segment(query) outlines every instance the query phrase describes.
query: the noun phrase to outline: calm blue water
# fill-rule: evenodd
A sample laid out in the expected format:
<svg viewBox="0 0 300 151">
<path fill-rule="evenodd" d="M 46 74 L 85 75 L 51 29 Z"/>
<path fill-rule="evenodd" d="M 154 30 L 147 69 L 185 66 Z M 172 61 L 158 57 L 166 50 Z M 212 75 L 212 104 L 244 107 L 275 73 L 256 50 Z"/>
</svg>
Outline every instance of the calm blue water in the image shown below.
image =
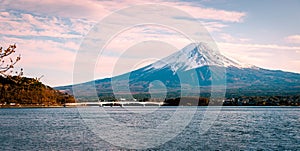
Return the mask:
<svg viewBox="0 0 300 151">
<path fill-rule="evenodd" d="M 300 108 L 284 107 L 223 107 L 214 123 L 204 134 L 200 134 L 198 127 L 203 118 L 205 108 L 198 108 L 194 116 L 188 126 L 171 140 L 149 150 L 300 150 Z M 49 109 L 0 109 L 0 126 L 1 130 L 0 141 L 0 150 L 126 150 L 127 148 L 112 145 L 106 141 L 90 127 L 86 125 L 87 122 L 83 119 L 77 108 L 51 108 Z M 121 108 L 114 107 L 112 108 L 105 108 L 107 114 L 115 120 L 128 126 L 138 127 L 142 129 L 153 128 L 160 124 L 159 120 L 168 120 L 176 110 L 176 107 L 168 108 L 161 108 L 153 113 L 139 114 L 140 107 L 134 112 L 129 112 Z M 84 109 L 89 111 L 89 121 L 94 119 L 101 120 L 107 118 L 101 115 L 97 106 Z M 109 125 L 102 124 L 101 127 L 110 128 Z M 190 112 L 190 108 L 186 107 L 186 112 Z M 110 135 L 107 133 L 99 134 L 104 135 Z M 212 109 L 212 113 L 217 112 Z M 149 114 L 156 115 L 150 117 Z"/>
</svg>

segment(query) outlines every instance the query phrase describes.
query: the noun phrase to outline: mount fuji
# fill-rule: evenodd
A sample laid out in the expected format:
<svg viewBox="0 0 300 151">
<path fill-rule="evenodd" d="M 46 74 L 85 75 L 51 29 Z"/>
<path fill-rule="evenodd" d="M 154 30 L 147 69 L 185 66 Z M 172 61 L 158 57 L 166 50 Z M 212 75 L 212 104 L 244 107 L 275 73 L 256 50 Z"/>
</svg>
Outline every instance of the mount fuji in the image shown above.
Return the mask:
<svg viewBox="0 0 300 151">
<path fill-rule="evenodd" d="M 87 97 L 90 95 L 90 90 L 85 88 L 92 86 L 96 87 L 97 94 L 101 98 L 120 96 L 132 95 L 136 98 L 150 97 L 150 95 L 166 92 L 166 98 L 177 97 L 183 94 L 189 96 L 201 96 L 205 97 L 209 95 L 212 90 L 212 87 L 226 87 L 226 96 L 244 96 L 289 95 L 300 94 L 300 74 L 275 70 L 270 70 L 261 68 L 251 65 L 242 64 L 232 60 L 218 53 L 204 43 L 192 43 L 179 51 L 171 55 L 151 64 L 136 70 L 117 76 L 110 78 L 101 79 L 80 84 L 58 87 L 56 89 L 66 91 L 72 93 L 72 87 L 78 87 L 81 92 Z"/>
</svg>

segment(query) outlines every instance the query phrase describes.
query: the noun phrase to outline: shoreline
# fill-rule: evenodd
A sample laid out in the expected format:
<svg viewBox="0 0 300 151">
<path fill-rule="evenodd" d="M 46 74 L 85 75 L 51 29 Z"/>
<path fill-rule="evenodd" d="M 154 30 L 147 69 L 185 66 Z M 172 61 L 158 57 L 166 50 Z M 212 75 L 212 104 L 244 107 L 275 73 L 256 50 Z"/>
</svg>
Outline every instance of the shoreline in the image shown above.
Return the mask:
<svg viewBox="0 0 300 151">
<path fill-rule="evenodd" d="M 14 106 L 0 106 L 0 109 L 10 109 L 11 107 L 11 109 L 26 108 L 66 108 L 62 105 L 52 106 L 42 106 L 28 105 L 18 105 Z"/>
<path fill-rule="evenodd" d="M 30 105 L 26 106 L 0 106 L 0 109 L 18 109 L 35 108 L 46 108 L 44 109 L 49 108 L 70 108 L 87 107 L 98 107 L 96 106 L 62 106 L 64 105 L 60 106 L 33 106 Z M 259 105 L 253 106 L 227 106 L 229 105 L 225 106 L 224 105 L 222 106 L 208 106 L 211 107 L 229 107 L 244 108 L 251 107 L 249 108 L 254 107 L 297 107 L 295 108 L 300 107 L 300 106 L 288 106 L 284 105 L 278 106 L 257 106 Z M 163 107 L 209 107 L 207 106 L 160 106 Z M 138 107 L 136 106 L 125 106 L 128 107 Z M 118 106 L 112 106 L 115 107 L 120 107 Z M 150 106 L 145 106 L 148 107 L 152 107 Z M 142 106 L 139 107 L 143 108 Z M 107 107 L 109 107 L 108 105 Z"/>
</svg>

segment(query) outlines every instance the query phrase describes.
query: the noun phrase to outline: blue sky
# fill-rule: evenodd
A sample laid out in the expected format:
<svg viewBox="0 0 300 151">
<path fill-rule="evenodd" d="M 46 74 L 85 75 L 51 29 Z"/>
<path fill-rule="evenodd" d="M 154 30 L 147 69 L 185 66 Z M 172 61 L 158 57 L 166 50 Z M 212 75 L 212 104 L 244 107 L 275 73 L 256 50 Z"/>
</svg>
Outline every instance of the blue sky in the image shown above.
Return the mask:
<svg viewBox="0 0 300 151">
<path fill-rule="evenodd" d="M 239 24 L 232 24 L 229 28 L 224 30 L 224 32 L 235 33 L 239 33 L 244 35 L 249 38 L 254 39 L 259 43 L 277 43 L 284 44 L 281 38 L 287 36 L 300 33 L 299 26 L 300 28 L 300 17 L 299 13 L 300 1 L 294 0 L 289 1 L 271 0 L 255 2 L 247 1 L 231 1 L 227 2 L 222 2 L 218 3 L 214 2 L 208 2 L 204 4 L 209 7 L 213 7 L 218 9 L 233 10 L 246 12 L 247 14 L 243 23 Z"/>
<path fill-rule="evenodd" d="M 76 56 L 81 43 L 90 30 L 105 17 L 113 13 L 117 10 L 138 4 L 144 4 L 151 3 L 147 1 L 123 0 L 117 1 L 104 1 L 88 0 L 84 2 L 77 0 L 61 0 L 57 1 L 45 0 L 41 1 L 29 0 L 20 0 L 16 1 L 8 0 L 0 0 L 0 46 L 5 47 L 12 43 L 17 43 L 17 53 L 22 53 L 22 59 L 17 66 L 24 68 L 25 76 L 35 77 L 39 77 L 43 75 L 42 82 L 52 86 L 64 85 L 73 83 L 73 69 Z M 156 4 L 161 4 L 181 10 L 193 16 L 197 21 L 202 23 L 215 41 L 221 53 L 233 59 L 246 64 L 252 64 L 261 67 L 271 69 L 276 69 L 300 73 L 300 1 L 296 0 L 283 1 L 276 0 L 254 1 L 221 0 L 215 1 L 210 0 L 190 1 L 168 1 L 154 0 L 150 2 Z M 112 64 L 116 61 L 121 52 L 125 47 L 134 45 L 139 39 L 169 41 L 178 49 L 185 46 L 188 42 L 180 38 L 175 34 L 170 31 L 156 27 L 137 27 L 126 31 L 115 37 L 107 47 L 106 53 L 101 58 L 103 64 L 95 67 L 95 78 L 108 77 L 113 70 Z M 168 55 L 171 51 L 166 51 L 162 56 Z M 179 16 L 174 15 L 169 17 L 175 18 Z M 147 60 L 144 65 L 152 62 Z"/>
</svg>

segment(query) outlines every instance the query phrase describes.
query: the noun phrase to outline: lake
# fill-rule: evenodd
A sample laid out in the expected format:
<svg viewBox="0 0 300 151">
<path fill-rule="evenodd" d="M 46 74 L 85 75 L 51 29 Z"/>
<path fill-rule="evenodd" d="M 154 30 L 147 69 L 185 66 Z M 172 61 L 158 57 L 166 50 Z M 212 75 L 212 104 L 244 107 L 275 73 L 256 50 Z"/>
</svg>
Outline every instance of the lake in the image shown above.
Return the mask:
<svg viewBox="0 0 300 151">
<path fill-rule="evenodd" d="M 0 150 L 125 150 L 129 149 L 160 150 L 300 150 L 300 107 L 224 107 L 220 108 L 216 107 L 211 108 L 203 107 L 163 107 L 159 108 L 149 107 L 129 107 L 125 108 L 117 107 L 88 107 L 84 108 L 44 108 L 0 109 L 0 126 L 1 130 L 0 141 Z"/>
</svg>

